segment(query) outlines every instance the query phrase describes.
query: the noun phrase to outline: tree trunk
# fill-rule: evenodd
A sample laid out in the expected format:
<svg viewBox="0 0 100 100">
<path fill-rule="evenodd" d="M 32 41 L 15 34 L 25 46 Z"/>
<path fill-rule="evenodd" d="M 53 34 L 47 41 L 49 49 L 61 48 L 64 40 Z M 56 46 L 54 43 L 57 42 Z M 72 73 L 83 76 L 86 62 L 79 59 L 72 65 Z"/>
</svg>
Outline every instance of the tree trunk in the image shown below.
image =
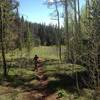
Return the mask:
<svg viewBox="0 0 100 100">
<path fill-rule="evenodd" d="M 57 32 L 58 36 L 57 34 L 58 42 L 59 53 L 59 57 L 60 61 L 62 60 L 61 53 L 61 42 L 60 29 L 60 15 L 58 9 L 57 1 L 55 1 L 55 5 L 57 14 L 57 18 L 58 28 L 58 32 L 57 30 L 58 34 Z"/>
<path fill-rule="evenodd" d="M 69 61 L 70 57 L 70 48 L 69 39 L 68 26 L 68 0 L 65 0 L 65 30 L 66 38 L 66 42 L 67 48 L 66 46 L 67 54 L 67 61 Z"/>
<path fill-rule="evenodd" d="M 74 63 L 75 65 L 77 61 L 77 57 L 76 56 L 79 52 L 78 53 L 79 47 L 80 44 L 78 44 L 79 40 L 78 28 L 77 19 L 77 6 L 76 8 L 77 4 L 76 6 L 76 0 L 74 0 L 74 13 L 75 27 L 75 34 L 74 39 L 75 37 L 74 41 L 75 40 L 74 50 L 75 49 L 74 53 L 75 51 L 74 56 Z M 80 89 L 79 87 L 78 76 L 77 72 L 76 71 L 76 87 L 78 91 L 78 94 Z"/>
<path fill-rule="evenodd" d="M 4 28 L 4 23 L 3 22 L 4 18 L 3 20 L 4 15 L 3 11 L 3 7 L 1 5 L 0 10 L 0 14 L 1 12 L 0 18 L 1 16 L 0 20 L 1 18 L 1 24 L 0 22 L 1 26 L 1 33 L 0 31 L 1 37 L 0 35 L 1 43 L 2 55 L 3 66 L 3 70 L 4 78 L 8 77 L 7 76 L 7 69 L 6 64 L 5 53 L 4 42 L 3 38 Z"/>
</svg>

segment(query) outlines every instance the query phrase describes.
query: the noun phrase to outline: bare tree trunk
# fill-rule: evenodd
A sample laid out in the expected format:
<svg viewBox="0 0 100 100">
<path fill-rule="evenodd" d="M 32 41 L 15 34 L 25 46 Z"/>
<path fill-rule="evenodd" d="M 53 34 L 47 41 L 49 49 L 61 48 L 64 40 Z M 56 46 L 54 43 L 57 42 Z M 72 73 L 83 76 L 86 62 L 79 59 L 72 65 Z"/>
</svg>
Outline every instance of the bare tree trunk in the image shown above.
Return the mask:
<svg viewBox="0 0 100 100">
<path fill-rule="evenodd" d="M 3 65 L 3 69 L 4 73 L 3 71 L 4 77 L 5 79 L 7 76 L 7 71 L 6 62 L 5 55 L 4 42 L 3 38 L 4 28 L 4 23 L 3 22 L 4 18 L 3 20 L 4 15 L 3 11 L 3 7 L 1 5 L 0 10 L 1 14 L 0 18 L 1 16 L 0 20 L 1 18 L 1 24 L 0 22 L 1 26 L 1 33 L 0 31 L 1 37 L 0 35 L 1 43 L 2 55 Z"/>
<path fill-rule="evenodd" d="M 61 42 L 60 29 L 60 15 L 58 10 L 57 1 L 55 0 L 55 5 L 57 14 L 57 18 L 58 28 L 58 34 L 57 32 L 58 36 L 57 34 L 58 42 L 59 52 L 59 56 L 60 62 L 62 60 L 61 53 Z"/>
<path fill-rule="evenodd" d="M 66 38 L 66 42 L 67 48 L 66 46 L 67 54 L 67 59 L 69 62 L 70 56 L 70 48 L 69 39 L 68 26 L 68 0 L 65 0 L 64 7 L 65 5 L 65 30 Z"/>
<path fill-rule="evenodd" d="M 80 8 L 80 0 L 76 1 L 78 2 L 78 32 L 80 45 L 80 46 L 80 50 L 82 46 L 81 45 L 82 44 L 81 41 L 81 21 Z"/>
<path fill-rule="evenodd" d="M 75 42 L 76 46 L 75 44 L 74 47 L 75 51 L 73 52 L 75 52 L 74 57 L 75 55 L 74 60 L 74 64 L 76 64 L 77 58 L 77 54 L 80 52 L 76 51 L 79 49 L 79 43 L 78 45 L 79 39 L 78 30 L 77 17 L 77 13 L 76 4 L 76 0 L 74 0 L 74 13 L 75 27 Z M 78 91 L 79 94 L 79 88 L 78 75 L 76 71 L 76 87 Z"/>
</svg>

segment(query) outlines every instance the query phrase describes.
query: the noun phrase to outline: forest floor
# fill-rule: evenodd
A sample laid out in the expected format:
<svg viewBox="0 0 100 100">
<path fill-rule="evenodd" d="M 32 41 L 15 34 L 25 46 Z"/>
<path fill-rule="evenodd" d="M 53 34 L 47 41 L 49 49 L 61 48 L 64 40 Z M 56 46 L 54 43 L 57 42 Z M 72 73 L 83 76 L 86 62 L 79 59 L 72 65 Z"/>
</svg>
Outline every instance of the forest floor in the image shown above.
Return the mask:
<svg viewBox="0 0 100 100">
<path fill-rule="evenodd" d="M 9 73 L 8 79 L 5 81 L 2 80 L 0 83 L 0 100 L 94 100 L 92 99 L 91 99 L 93 95 L 92 95 L 94 91 L 90 89 L 83 86 L 82 86 L 80 78 L 79 79 L 80 88 L 81 90 L 80 95 L 78 95 L 75 83 L 75 72 L 79 72 L 79 77 L 83 76 L 85 70 L 80 67 L 81 66 L 76 66 L 73 73 L 71 68 L 74 67 L 74 66 L 70 64 L 68 65 L 62 64 L 59 66 L 57 66 L 57 64 L 54 65 L 54 64 L 50 66 L 50 62 L 49 60 L 49 65 L 47 65 L 46 66 L 47 62 L 45 63 L 45 67 L 43 69 L 39 69 L 39 71 L 33 71 L 33 69 L 31 68 L 10 68 Z M 57 62 L 55 60 L 53 63 L 55 63 Z M 55 68 L 53 67 L 55 66 Z"/>
<path fill-rule="evenodd" d="M 32 57 L 30 57 L 29 62 L 31 63 L 28 63 L 26 58 L 21 59 L 16 57 L 14 54 L 13 60 L 9 61 L 10 59 L 10 57 L 8 56 L 8 64 L 12 62 L 12 67 L 11 65 L 8 72 L 8 76 L 7 80 L 3 80 L 2 77 L 2 67 L 0 70 L 1 70 L 0 73 L 0 100 L 94 100 L 93 95 L 94 97 L 94 90 L 87 87 L 89 86 L 84 82 L 88 82 L 88 76 L 84 67 L 77 65 L 61 63 L 59 63 L 58 56 L 53 52 L 55 51 L 51 49 L 47 47 L 42 47 L 42 49 L 38 50 L 38 54 L 35 50 L 38 48 L 34 48 L 34 51 L 34 52 L 36 52 L 31 55 L 37 54 L 44 58 L 43 64 L 43 68 L 40 68 L 37 73 L 37 71 L 34 71 L 34 67 Z M 80 88 L 79 93 L 78 92 L 76 88 L 76 72 L 78 75 L 78 80 Z M 50 54 L 46 51 L 50 50 Z M 99 98 L 96 100 L 100 100 L 100 98 Z M 100 89 L 97 90 L 100 92 Z M 11 54 L 8 54 L 6 55 L 10 55 Z M 56 48 L 55 50 L 56 53 Z M 26 66 L 24 67 L 21 66 Z M 45 49 L 45 53 L 44 51 Z"/>
</svg>

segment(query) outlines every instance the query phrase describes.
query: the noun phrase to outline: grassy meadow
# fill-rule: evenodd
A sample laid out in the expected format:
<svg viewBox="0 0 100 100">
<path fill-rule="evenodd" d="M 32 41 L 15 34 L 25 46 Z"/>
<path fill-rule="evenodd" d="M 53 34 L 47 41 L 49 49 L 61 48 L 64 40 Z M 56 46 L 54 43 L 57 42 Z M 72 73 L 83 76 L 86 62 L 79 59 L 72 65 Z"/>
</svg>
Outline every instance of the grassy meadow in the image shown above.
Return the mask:
<svg viewBox="0 0 100 100">
<path fill-rule="evenodd" d="M 56 46 L 38 46 L 40 47 L 35 47 L 30 50 L 30 54 L 30 58 L 33 58 L 35 54 L 36 54 L 41 57 L 45 58 L 54 59 L 58 59 L 58 51 Z M 19 49 L 17 49 L 12 51 L 6 54 L 6 57 L 7 59 L 14 58 L 14 59 L 22 57 L 28 57 L 29 55 L 29 53 L 26 52 L 29 51 L 25 48 L 23 48 L 21 52 Z"/>
</svg>

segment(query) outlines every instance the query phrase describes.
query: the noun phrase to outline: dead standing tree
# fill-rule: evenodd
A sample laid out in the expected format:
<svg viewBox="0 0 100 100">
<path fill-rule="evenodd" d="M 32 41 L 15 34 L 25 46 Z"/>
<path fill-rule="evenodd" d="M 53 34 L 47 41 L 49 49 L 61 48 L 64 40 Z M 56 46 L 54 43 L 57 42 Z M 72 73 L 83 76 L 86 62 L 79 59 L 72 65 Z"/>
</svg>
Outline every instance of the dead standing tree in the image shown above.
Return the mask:
<svg viewBox="0 0 100 100">
<path fill-rule="evenodd" d="M 55 9 L 54 12 L 51 15 L 54 15 L 53 17 L 55 17 L 55 18 L 52 18 L 53 20 L 57 20 L 57 34 L 56 34 L 56 42 L 57 42 L 57 46 L 58 46 L 58 55 L 59 55 L 59 60 L 62 61 L 62 54 L 61 54 L 60 11 L 59 11 L 59 6 L 61 6 L 61 5 L 59 5 L 60 4 L 60 0 L 52 0 L 51 2 L 50 1 L 47 1 L 48 2 L 48 6 L 50 7 L 50 6 L 54 6 L 54 8 Z M 54 15 L 55 14 L 55 15 Z"/>
</svg>

